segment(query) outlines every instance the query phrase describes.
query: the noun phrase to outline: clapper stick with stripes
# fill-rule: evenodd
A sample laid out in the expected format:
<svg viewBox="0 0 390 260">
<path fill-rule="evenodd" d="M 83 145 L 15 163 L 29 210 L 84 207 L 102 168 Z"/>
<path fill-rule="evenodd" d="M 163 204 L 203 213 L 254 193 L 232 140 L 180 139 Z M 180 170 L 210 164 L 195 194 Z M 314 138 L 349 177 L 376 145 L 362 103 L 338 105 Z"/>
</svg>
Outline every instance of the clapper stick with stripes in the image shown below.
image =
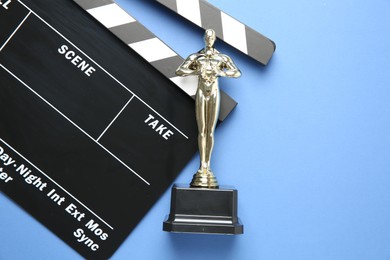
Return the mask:
<svg viewBox="0 0 390 260">
<path fill-rule="evenodd" d="M 116 36 L 150 63 L 155 68 L 191 97 L 195 96 L 198 83 L 197 77 L 191 77 L 183 78 L 175 75 L 175 69 L 185 60 L 138 21 L 135 19 L 112 0 L 73 0 Z M 202 0 L 187 0 L 183 1 L 175 0 L 157 0 L 182 16 L 188 18 L 189 9 L 185 5 L 200 7 L 192 11 L 201 15 L 196 24 L 205 29 L 210 28 L 215 29 L 217 37 L 237 48 L 252 57 L 261 56 L 258 60 L 265 65 L 271 57 L 275 48 L 272 41 L 232 18 L 213 6 Z M 221 90 L 221 105 L 220 109 L 219 120 L 223 121 L 236 106 L 237 102 Z"/>
<path fill-rule="evenodd" d="M 112 0 L 73 0 L 78 4 L 124 43 L 140 55 L 161 73 L 191 97 L 195 96 L 198 80 L 196 77 L 181 78 L 175 75 L 175 69 L 185 60 L 138 21 L 135 19 Z M 221 90 L 221 109 L 218 120 L 223 121 L 238 103 Z"/>
</svg>

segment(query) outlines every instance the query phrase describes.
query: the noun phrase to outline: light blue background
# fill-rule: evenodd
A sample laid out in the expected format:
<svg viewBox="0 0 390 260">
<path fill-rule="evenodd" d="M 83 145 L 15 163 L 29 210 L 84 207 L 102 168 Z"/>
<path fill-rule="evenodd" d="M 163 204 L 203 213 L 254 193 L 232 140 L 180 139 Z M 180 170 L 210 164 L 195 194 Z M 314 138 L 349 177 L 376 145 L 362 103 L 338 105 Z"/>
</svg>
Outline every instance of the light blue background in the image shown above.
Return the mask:
<svg viewBox="0 0 390 260">
<path fill-rule="evenodd" d="M 111 259 L 206 259 L 323 260 L 390 260 L 390 2 L 386 0 L 297 0 L 293 1 L 235 0 L 210 0 L 211 3 L 275 41 L 277 45 L 276 53 L 266 68 L 219 42 L 217 48 L 231 56 L 243 72 L 242 78 L 235 80 L 221 79 L 221 87 L 239 102 L 238 107 L 218 129 L 212 166 L 221 184 L 233 184 L 239 191 L 239 215 L 245 226 L 245 234 L 241 236 L 218 236 L 171 234 L 161 231 L 163 218 L 169 211 L 170 195 L 167 191 Z M 79 255 L 5 196 L 0 193 L 0 259 L 82 259 Z M 150 1 L 131 0 L 116 1 L 184 57 L 202 47 L 203 32 Z M 176 181 L 188 183 L 198 164 L 198 157 L 194 157 Z"/>
</svg>

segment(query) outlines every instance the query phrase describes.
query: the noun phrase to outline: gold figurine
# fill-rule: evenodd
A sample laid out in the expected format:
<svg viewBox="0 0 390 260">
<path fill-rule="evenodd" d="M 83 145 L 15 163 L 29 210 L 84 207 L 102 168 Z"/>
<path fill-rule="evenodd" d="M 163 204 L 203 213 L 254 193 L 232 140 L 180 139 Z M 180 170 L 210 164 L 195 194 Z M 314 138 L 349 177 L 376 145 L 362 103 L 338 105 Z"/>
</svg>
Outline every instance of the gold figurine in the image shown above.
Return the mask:
<svg viewBox="0 0 390 260">
<path fill-rule="evenodd" d="M 179 67 L 176 71 L 177 76 L 184 76 L 195 75 L 199 77 L 198 86 L 196 96 L 196 117 L 198 128 L 198 143 L 200 155 L 200 165 L 199 169 L 192 179 L 191 187 L 208 188 L 218 188 L 218 183 L 210 167 L 210 162 L 212 151 L 214 144 L 214 133 L 219 114 L 220 102 L 220 95 L 218 81 L 218 77 L 226 77 L 237 78 L 241 76 L 241 72 L 233 62 L 231 58 L 224 54 L 219 53 L 213 46 L 216 39 L 215 33 L 211 28 L 205 31 L 205 48 L 198 52 L 190 55 Z"/>
</svg>

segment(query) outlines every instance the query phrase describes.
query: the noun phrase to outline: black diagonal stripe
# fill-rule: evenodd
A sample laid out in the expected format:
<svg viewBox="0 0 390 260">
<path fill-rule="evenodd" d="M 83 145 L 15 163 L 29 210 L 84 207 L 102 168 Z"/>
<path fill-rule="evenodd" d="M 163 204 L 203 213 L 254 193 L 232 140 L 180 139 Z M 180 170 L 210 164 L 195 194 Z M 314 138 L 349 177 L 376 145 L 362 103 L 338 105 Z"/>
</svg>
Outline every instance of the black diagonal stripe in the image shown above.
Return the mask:
<svg viewBox="0 0 390 260">
<path fill-rule="evenodd" d="M 85 10 L 87 10 L 98 7 L 114 3 L 114 1 L 112 0 L 93 0 L 95 1 L 87 0 L 74 0 L 74 2 L 75 2 L 79 5 Z"/>
<path fill-rule="evenodd" d="M 157 2 L 159 2 L 167 7 L 172 10 L 176 12 L 177 14 L 177 4 L 176 0 L 157 0 Z"/>
<path fill-rule="evenodd" d="M 237 104 L 238 103 L 234 100 L 224 92 L 222 91 L 220 91 L 221 99 L 221 104 L 220 108 L 219 119 L 220 121 L 224 121 L 225 119 L 236 106 Z"/>
<path fill-rule="evenodd" d="M 135 21 L 135 22 L 125 24 L 109 28 L 109 30 L 113 33 L 124 42 L 124 43 L 129 44 L 149 39 L 156 37 L 152 33 L 141 24 L 139 22 Z"/>
<path fill-rule="evenodd" d="M 173 56 L 175 57 L 172 57 L 156 61 L 150 63 L 165 76 L 169 78 L 176 77 L 176 76 L 175 72 L 180 65 L 184 60 L 182 57 L 178 56 Z"/>
<path fill-rule="evenodd" d="M 203 1 L 199 1 L 200 6 L 201 20 L 202 26 L 205 30 L 209 29 L 213 29 L 216 33 L 216 36 L 221 39 L 223 39 L 223 33 L 222 24 L 221 11 L 213 6 L 207 2 Z"/>
<path fill-rule="evenodd" d="M 258 61 L 265 65 L 266 65 L 271 58 L 275 50 L 276 46 L 274 42 L 247 26 L 245 26 L 247 42 L 247 45 L 248 55 Z"/>
</svg>

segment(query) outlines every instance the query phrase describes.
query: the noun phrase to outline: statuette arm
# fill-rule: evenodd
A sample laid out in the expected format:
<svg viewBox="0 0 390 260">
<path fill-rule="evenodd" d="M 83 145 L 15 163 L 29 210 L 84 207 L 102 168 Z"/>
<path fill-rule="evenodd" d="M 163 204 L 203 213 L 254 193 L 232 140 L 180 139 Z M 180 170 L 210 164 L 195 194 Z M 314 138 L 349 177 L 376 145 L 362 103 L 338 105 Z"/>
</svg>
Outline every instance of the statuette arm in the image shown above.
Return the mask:
<svg viewBox="0 0 390 260">
<path fill-rule="evenodd" d="M 223 55 L 224 66 L 223 67 L 220 73 L 220 76 L 233 78 L 237 78 L 241 76 L 241 72 L 240 71 L 234 63 L 231 58 L 225 55 Z"/>
<path fill-rule="evenodd" d="M 176 75 L 179 76 L 200 75 L 199 74 L 199 70 L 198 66 L 196 62 L 196 58 L 199 56 L 196 54 L 192 54 L 182 63 L 176 71 Z"/>
</svg>

